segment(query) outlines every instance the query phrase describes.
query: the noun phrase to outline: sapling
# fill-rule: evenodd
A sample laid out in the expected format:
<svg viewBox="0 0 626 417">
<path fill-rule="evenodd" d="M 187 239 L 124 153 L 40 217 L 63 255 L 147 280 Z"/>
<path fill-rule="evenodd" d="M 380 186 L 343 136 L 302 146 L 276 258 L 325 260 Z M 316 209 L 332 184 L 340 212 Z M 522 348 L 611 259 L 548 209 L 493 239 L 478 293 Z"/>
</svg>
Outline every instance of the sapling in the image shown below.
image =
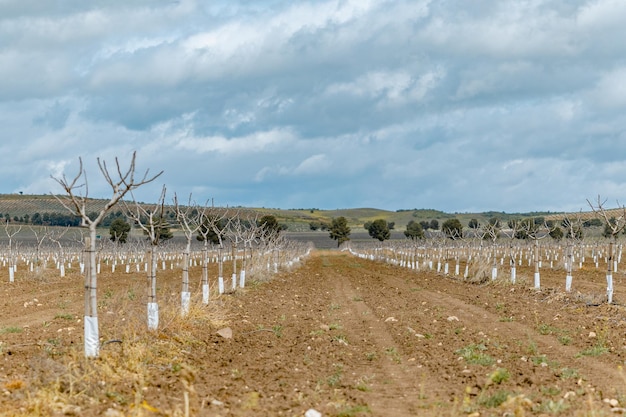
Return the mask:
<svg viewBox="0 0 626 417">
<path fill-rule="evenodd" d="M 79 171 L 73 178 L 67 178 L 64 173 L 61 177 L 52 177 L 62 188 L 66 195 L 63 197 L 55 195 L 57 199 L 67 210 L 81 219 L 81 226 L 89 229 L 89 236 L 85 240 L 85 251 L 87 252 L 88 266 L 86 270 L 85 289 L 85 315 L 84 319 L 85 339 L 85 357 L 97 357 L 99 353 L 99 339 L 97 305 L 96 234 L 96 229 L 107 213 L 128 193 L 135 189 L 156 179 L 163 171 L 149 178 L 147 170 L 141 179 L 135 179 L 136 161 L 136 152 L 133 152 L 128 169 L 123 171 L 117 158 L 115 158 L 116 176 L 114 180 L 106 163 L 98 158 L 97 162 L 101 173 L 111 188 L 112 192 L 111 198 L 107 201 L 94 218 L 90 218 L 87 211 L 88 188 L 87 177 L 81 158 L 79 158 Z"/>
<path fill-rule="evenodd" d="M 127 215 L 140 227 L 147 236 L 151 247 L 146 251 L 147 265 L 147 321 L 149 330 L 157 330 L 159 322 L 159 309 L 156 294 L 156 283 L 157 259 L 155 251 L 159 244 L 161 236 L 160 229 L 163 222 L 164 206 L 164 202 L 167 188 L 163 185 L 161 194 L 156 204 L 152 209 L 148 209 L 142 205 L 137 203 L 133 196 L 134 203 L 133 208 L 124 203 Z M 127 272 L 129 266 L 127 263 Z"/>
<path fill-rule="evenodd" d="M 605 235 L 610 238 L 608 247 L 607 268 L 606 280 L 607 282 L 607 301 L 610 305 L 612 303 L 613 293 L 614 245 L 620 232 L 622 232 L 626 227 L 626 206 L 621 206 L 618 211 L 619 217 L 609 217 L 609 214 L 604 207 L 606 200 L 602 201 L 599 195 L 597 198 L 596 205 L 592 204 L 588 199 L 587 201 L 594 213 L 599 217 L 605 221 Z"/>
</svg>

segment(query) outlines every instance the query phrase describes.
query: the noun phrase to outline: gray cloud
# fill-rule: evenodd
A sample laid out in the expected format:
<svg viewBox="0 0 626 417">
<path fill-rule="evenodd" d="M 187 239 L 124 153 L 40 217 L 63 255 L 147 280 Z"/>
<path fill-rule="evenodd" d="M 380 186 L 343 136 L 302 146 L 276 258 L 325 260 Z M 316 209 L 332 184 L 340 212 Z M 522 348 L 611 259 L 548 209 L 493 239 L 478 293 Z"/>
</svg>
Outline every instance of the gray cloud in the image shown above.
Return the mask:
<svg viewBox="0 0 626 417">
<path fill-rule="evenodd" d="M 0 9 L 0 121 L 3 125 L 0 172 L 6 178 L 2 192 L 46 193 L 55 190 L 49 176 L 74 171 L 81 156 L 89 169 L 91 194 L 107 196 L 106 185 L 98 181 L 97 156 L 111 161 L 137 150 L 141 169 L 166 170 L 160 181 L 137 192 L 142 201 L 157 199 L 162 183 L 181 196 L 193 192 L 199 200 L 213 198 L 223 204 L 329 208 L 371 206 L 389 209 L 431 207 L 449 211 L 480 210 L 577 210 L 586 205 L 585 199 L 601 193 L 614 201 L 623 191 L 626 120 L 626 66 L 623 62 L 626 8 L 619 0 L 451 1 L 237 1 L 204 2 L 187 0 L 124 2 L 3 2 Z"/>
</svg>

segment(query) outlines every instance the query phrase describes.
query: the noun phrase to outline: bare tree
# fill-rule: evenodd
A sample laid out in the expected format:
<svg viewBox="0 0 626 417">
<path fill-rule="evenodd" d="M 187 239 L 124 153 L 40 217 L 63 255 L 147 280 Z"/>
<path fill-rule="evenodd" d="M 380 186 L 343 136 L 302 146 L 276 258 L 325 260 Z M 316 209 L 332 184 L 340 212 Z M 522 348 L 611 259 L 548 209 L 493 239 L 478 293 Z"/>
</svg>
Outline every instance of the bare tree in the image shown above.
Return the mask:
<svg viewBox="0 0 626 417">
<path fill-rule="evenodd" d="M 223 222 L 227 213 L 225 210 L 217 210 L 213 207 L 209 208 L 206 204 L 204 208 L 201 212 L 200 225 L 197 238 L 203 242 L 202 257 L 202 292 L 203 304 L 209 304 L 209 291 L 208 268 L 208 248 L 210 243 L 215 243 L 212 238 L 216 235 L 214 231 L 214 224 L 219 224 Z M 220 267 L 218 281 L 221 276 L 221 288 L 223 288 L 222 265 L 220 260 Z"/>
<path fill-rule="evenodd" d="M 567 242 L 565 254 L 566 284 L 566 291 L 570 293 L 573 279 L 572 274 L 574 258 L 574 243 L 582 241 L 582 220 L 580 214 L 574 218 L 568 217 L 563 218 L 562 224 L 566 230 L 566 236 Z"/>
<path fill-rule="evenodd" d="M 195 233 L 201 228 L 202 224 L 203 215 L 199 209 L 197 204 L 192 202 L 192 197 L 190 194 L 187 206 L 180 206 L 176 193 L 174 196 L 174 206 L 178 222 L 181 227 L 186 238 L 186 243 L 183 255 L 183 269 L 181 299 L 181 312 L 183 316 L 188 315 L 190 304 L 189 277 L 189 271 L 191 244 L 192 239 Z"/>
<path fill-rule="evenodd" d="M 11 226 L 8 219 L 5 224 L 5 232 L 8 238 L 8 245 L 9 253 L 8 251 L 9 261 L 9 281 L 14 283 L 14 275 L 16 271 L 17 267 L 17 262 L 16 257 L 13 252 L 13 237 L 18 234 L 21 230 L 23 226 Z"/>
<path fill-rule="evenodd" d="M 607 299 L 609 304 L 612 303 L 613 293 L 613 271 L 617 266 L 617 262 L 614 263 L 614 244 L 620 232 L 622 232 L 626 227 L 626 206 L 620 206 L 618 201 L 619 212 L 617 217 L 610 215 L 604 207 L 606 200 L 601 200 L 601 196 L 598 196 L 595 205 L 588 200 L 587 201 L 593 212 L 599 217 L 604 220 L 606 229 L 610 232 L 610 236 L 608 252 L 606 281 L 607 279 Z"/>
<path fill-rule="evenodd" d="M 49 238 L 52 242 L 56 243 L 59 248 L 58 264 L 57 266 L 59 270 L 61 277 L 65 277 L 65 252 L 61 241 L 63 237 L 69 230 L 69 225 L 61 231 L 57 230 L 50 233 Z"/>
<path fill-rule="evenodd" d="M 224 288 L 223 269 L 223 257 L 222 253 L 223 249 L 223 241 L 225 236 L 228 231 L 230 222 L 228 210 L 221 208 L 216 208 L 213 206 L 209 209 L 205 210 L 201 222 L 201 227 L 197 230 L 203 237 L 206 251 L 209 240 L 216 240 L 218 247 L 218 293 L 223 294 L 225 290 Z M 211 235 L 212 239 L 209 239 L 209 235 Z"/>
<path fill-rule="evenodd" d="M 167 188 L 163 185 L 161 194 L 155 206 L 150 210 L 138 203 L 133 195 L 134 205 L 132 209 L 126 202 L 123 202 L 127 214 L 142 230 L 147 236 L 151 247 L 147 251 L 148 266 L 147 275 L 147 318 L 149 330 L 157 330 L 159 322 L 159 311 L 156 293 L 156 282 L 157 260 L 155 251 L 160 242 L 160 228 L 163 222 L 164 202 Z"/>
<path fill-rule="evenodd" d="M 29 226 L 29 228 L 34 235 L 35 236 L 36 244 L 35 261 L 34 259 L 35 265 L 38 271 L 41 266 L 40 258 L 41 248 L 45 239 L 49 238 L 51 233 L 47 226 L 43 226 L 36 228 Z"/>
<path fill-rule="evenodd" d="M 533 251 L 534 273 L 534 289 L 538 290 L 541 288 L 540 281 L 540 262 L 539 241 L 550 236 L 550 233 L 557 227 L 553 225 L 552 226 L 545 221 L 541 224 L 534 218 L 528 218 L 520 221 L 518 233 L 522 236 L 533 241 Z"/>
<path fill-rule="evenodd" d="M 242 264 L 241 264 L 239 285 L 241 288 L 245 287 L 247 260 L 247 248 L 250 247 L 250 259 L 252 259 L 253 253 L 253 243 L 258 237 L 259 232 L 258 219 L 259 214 L 255 212 L 253 215 L 248 214 L 243 222 L 240 218 L 234 227 L 234 233 L 238 234 L 243 243 L 243 251 Z"/>
<path fill-rule="evenodd" d="M 85 239 L 86 263 L 87 267 L 85 278 L 85 357 L 97 357 L 99 353 L 99 338 L 97 308 L 96 230 L 97 226 L 104 218 L 111 208 L 115 206 L 126 194 L 143 185 L 155 180 L 163 171 L 153 176 L 148 176 L 148 171 L 139 179 L 135 178 L 136 162 L 136 152 L 133 152 L 129 166 L 127 170 L 123 170 L 118 159 L 115 158 L 115 170 L 112 174 L 104 161 L 97 159 L 98 166 L 102 175 L 111 188 L 113 194 L 93 220 L 88 215 L 87 210 L 88 188 L 87 175 L 80 157 L 78 173 L 74 177 L 68 178 L 64 174 L 60 177 L 52 177 L 62 188 L 66 195 L 62 197 L 55 195 L 58 201 L 71 213 L 81 218 L 81 226 L 89 229 L 89 236 Z"/>
</svg>

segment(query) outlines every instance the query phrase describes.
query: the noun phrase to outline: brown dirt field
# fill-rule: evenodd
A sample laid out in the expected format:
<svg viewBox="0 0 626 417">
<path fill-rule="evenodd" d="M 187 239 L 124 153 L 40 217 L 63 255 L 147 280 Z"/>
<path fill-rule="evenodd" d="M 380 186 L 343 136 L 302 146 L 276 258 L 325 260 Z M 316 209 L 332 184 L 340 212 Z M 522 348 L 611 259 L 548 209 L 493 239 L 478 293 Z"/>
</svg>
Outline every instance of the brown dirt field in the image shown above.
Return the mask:
<svg viewBox="0 0 626 417">
<path fill-rule="evenodd" d="M 83 279 L 76 270 L 61 280 L 53 269 L 31 275 L 19 270 L 14 283 L 9 283 L 4 270 L 0 276 L 0 416 L 58 415 L 155 416 L 165 415 L 222 416 L 302 416 L 311 408 L 327 416 L 434 416 L 613 415 L 626 406 L 626 377 L 622 369 L 626 352 L 626 320 L 624 274 L 615 273 L 614 305 L 599 302 L 605 292 L 604 272 L 589 265 L 574 273 L 573 292 L 564 293 L 565 272 L 561 269 L 541 270 L 542 290 L 532 290 L 532 269 L 518 266 L 516 284 L 508 283 L 508 270 L 500 270 L 498 280 L 477 285 L 431 271 L 416 271 L 362 259 L 339 251 L 316 251 L 293 270 L 280 272 L 267 282 L 250 281 L 246 289 L 213 298 L 207 307 L 200 304 L 198 267 L 190 269 L 194 292 L 191 313 L 183 319 L 179 311 L 180 270 L 158 271 L 161 327 L 154 333 L 146 330 L 145 275 L 103 272 L 99 277 L 100 335 L 104 344 L 97 359 L 83 358 Z M 233 338 L 221 337 L 218 330 L 230 327 Z"/>
</svg>

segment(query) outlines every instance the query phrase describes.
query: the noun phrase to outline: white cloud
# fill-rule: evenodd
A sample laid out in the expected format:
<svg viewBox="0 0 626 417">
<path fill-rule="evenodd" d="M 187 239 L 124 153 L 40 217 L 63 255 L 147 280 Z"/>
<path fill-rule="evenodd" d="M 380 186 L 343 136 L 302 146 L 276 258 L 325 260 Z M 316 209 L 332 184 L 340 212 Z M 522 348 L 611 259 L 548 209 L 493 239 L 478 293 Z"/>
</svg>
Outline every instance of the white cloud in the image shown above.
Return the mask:
<svg viewBox="0 0 626 417">
<path fill-rule="evenodd" d="M 203 153 L 215 152 L 225 154 L 234 154 L 243 155 L 261 152 L 275 152 L 283 150 L 289 147 L 291 142 L 296 139 L 294 134 L 287 129 L 277 129 L 269 131 L 255 133 L 241 137 L 227 138 L 222 136 L 202 137 L 181 137 L 176 142 L 175 148 L 182 150 Z"/>
<path fill-rule="evenodd" d="M 318 154 L 310 157 L 301 162 L 293 171 L 294 174 L 299 175 L 307 175 L 320 174 L 324 175 L 328 174 L 328 170 L 333 166 L 327 155 L 323 154 Z"/>
</svg>

